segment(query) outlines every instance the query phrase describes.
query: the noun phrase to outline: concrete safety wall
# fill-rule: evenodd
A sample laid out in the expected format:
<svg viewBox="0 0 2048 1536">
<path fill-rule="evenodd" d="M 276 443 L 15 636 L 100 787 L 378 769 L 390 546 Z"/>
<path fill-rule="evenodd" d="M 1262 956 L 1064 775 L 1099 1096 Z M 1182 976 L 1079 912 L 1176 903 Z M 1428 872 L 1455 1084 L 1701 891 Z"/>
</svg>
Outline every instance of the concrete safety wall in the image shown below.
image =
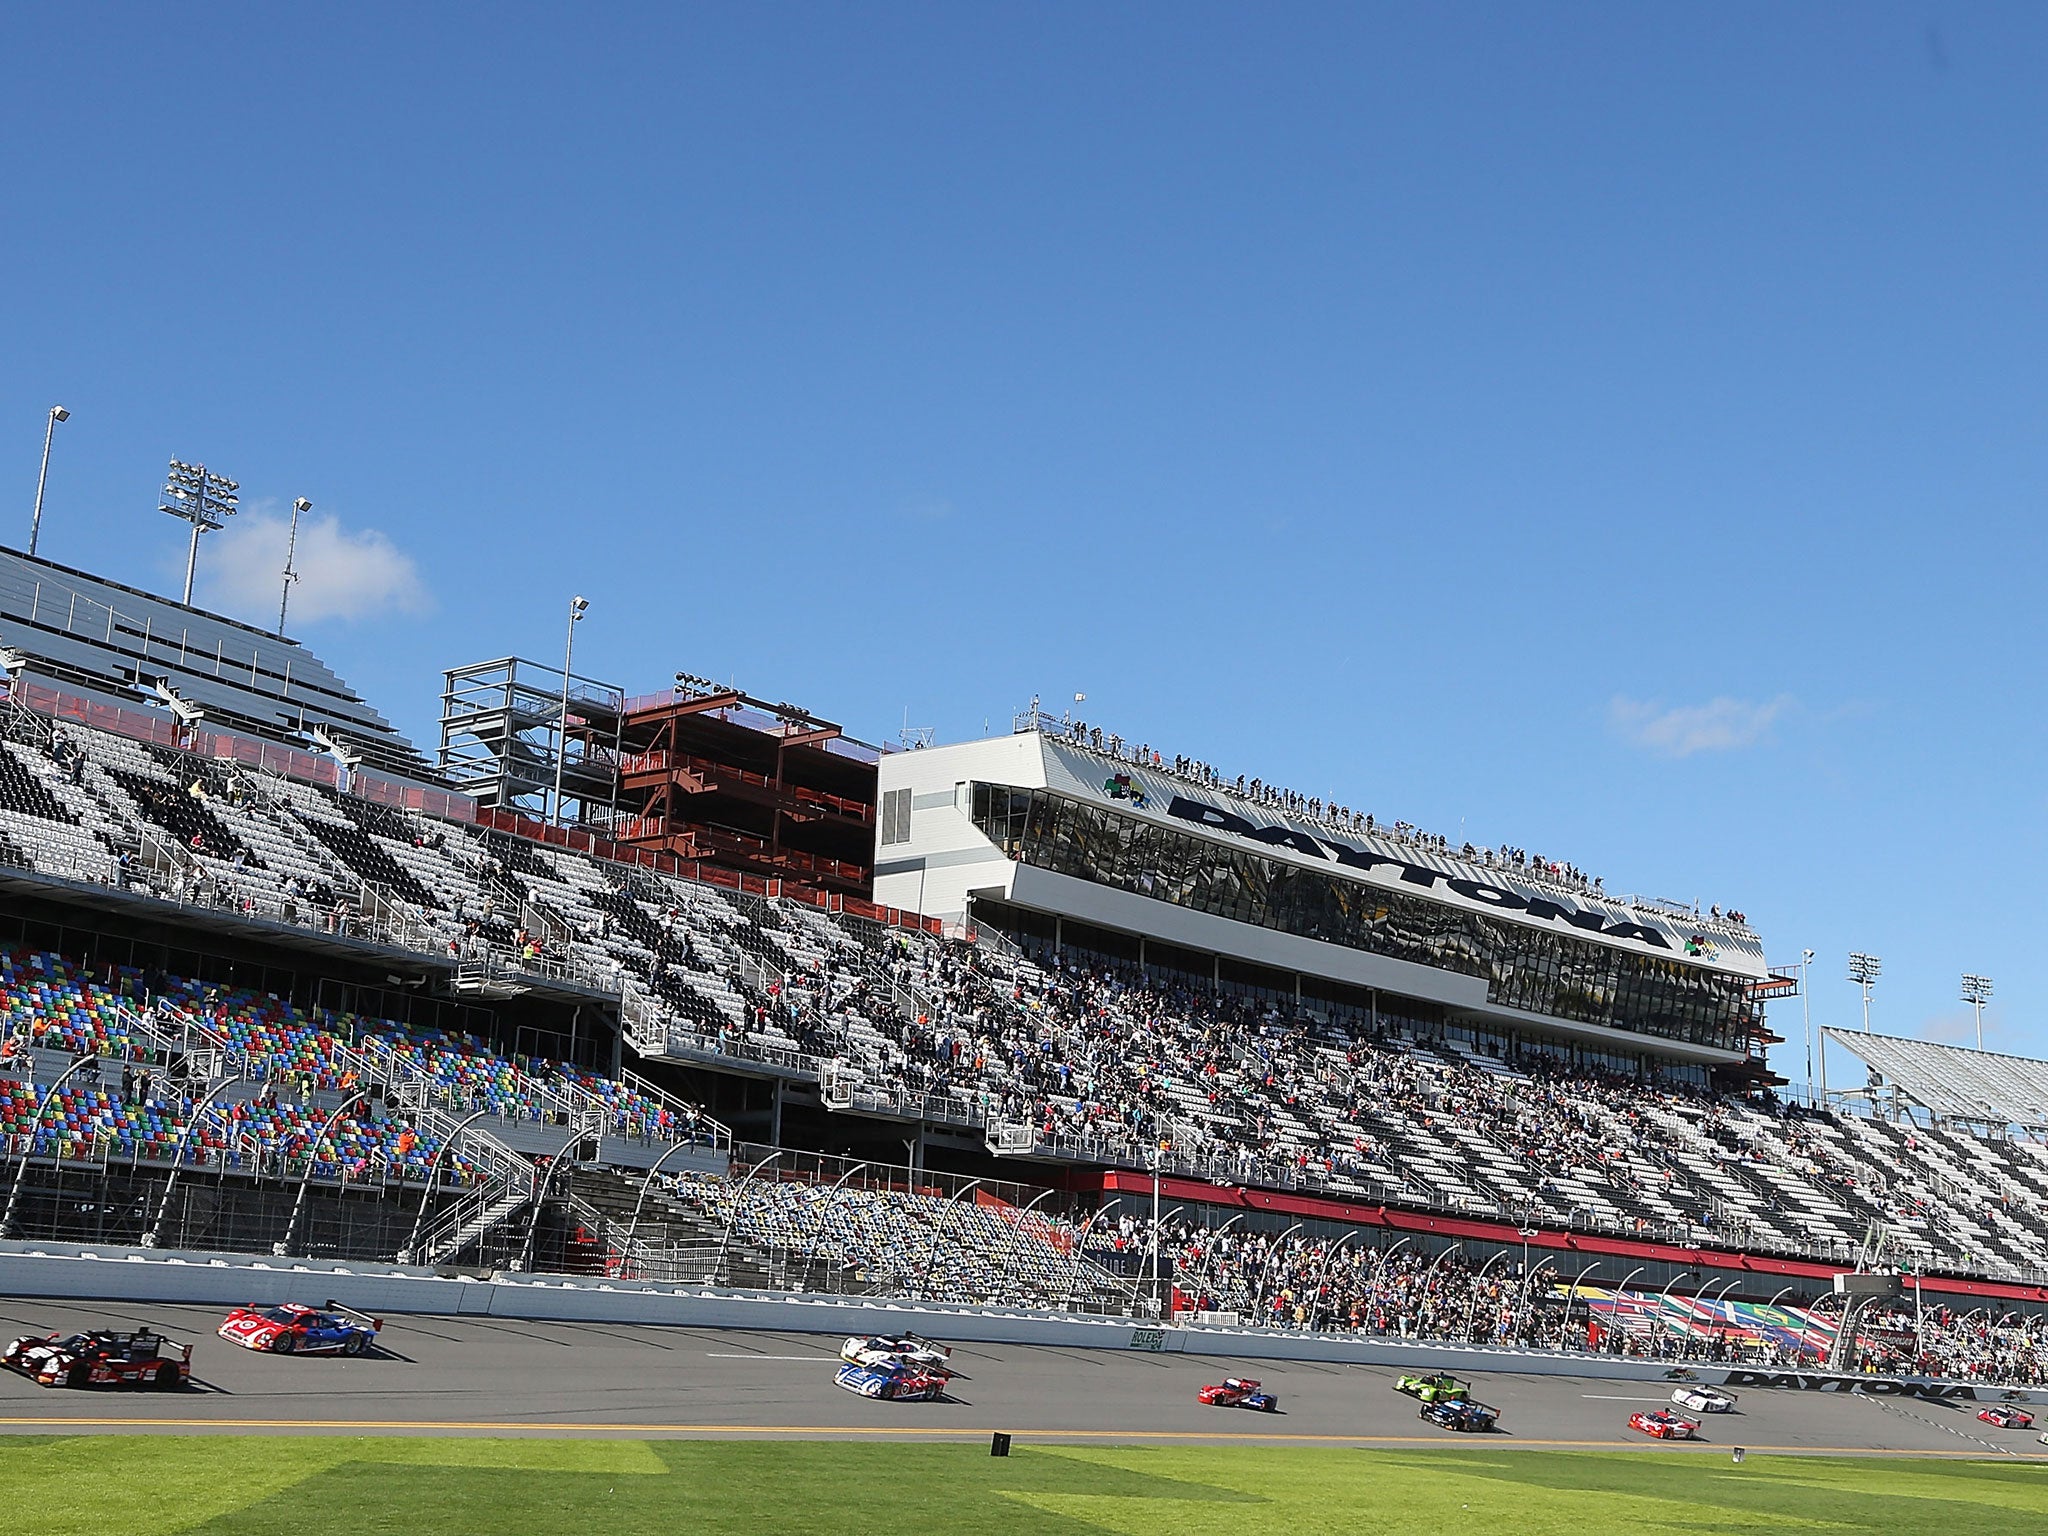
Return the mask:
<svg viewBox="0 0 2048 1536">
<path fill-rule="evenodd" d="M 148 1303 L 220 1305 L 339 1302 L 378 1316 L 410 1314 L 794 1332 L 836 1336 L 917 1332 L 954 1341 L 1183 1353 L 1237 1360 L 1303 1360 L 1414 1370 L 1551 1375 L 1663 1382 L 1672 1370 L 1662 1362 L 1246 1327 L 1178 1326 L 1048 1311 L 503 1274 L 478 1279 L 407 1266 L 17 1241 L 0 1243 L 0 1296 L 132 1302 L 144 1323 Z M 1868 1389 L 1868 1379 L 1806 1375 L 1798 1381 Z M 1717 1382 L 1728 1373 L 1719 1367 L 1698 1367 L 1700 1379 Z"/>
</svg>

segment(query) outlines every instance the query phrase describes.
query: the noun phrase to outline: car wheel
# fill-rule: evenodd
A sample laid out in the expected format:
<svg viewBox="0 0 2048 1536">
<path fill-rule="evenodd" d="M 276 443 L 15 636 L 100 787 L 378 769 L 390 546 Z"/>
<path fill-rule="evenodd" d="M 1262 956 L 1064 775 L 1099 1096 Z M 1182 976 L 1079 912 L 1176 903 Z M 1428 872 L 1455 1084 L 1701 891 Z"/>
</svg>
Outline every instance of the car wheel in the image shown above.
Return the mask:
<svg viewBox="0 0 2048 1536">
<path fill-rule="evenodd" d="M 184 1385 L 184 1373 L 174 1365 L 167 1365 L 160 1368 L 154 1379 L 153 1384 L 156 1389 L 162 1391 L 177 1391 Z"/>
<path fill-rule="evenodd" d="M 294 1351 L 296 1342 L 294 1335 L 288 1332 L 282 1332 L 275 1337 L 271 1346 L 273 1352 L 290 1354 Z"/>
<path fill-rule="evenodd" d="M 69 1367 L 64 1378 L 64 1385 L 69 1388 L 84 1388 L 90 1385 L 91 1377 L 90 1365 L 80 1362 Z"/>
<path fill-rule="evenodd" d="M 349 1336 L 343 1345 L 343 1353 L 352 1356 L 359 1356 L 365 1352 L 368 1340 L 362 1335 L 357 1334 Z"/>
</svg>

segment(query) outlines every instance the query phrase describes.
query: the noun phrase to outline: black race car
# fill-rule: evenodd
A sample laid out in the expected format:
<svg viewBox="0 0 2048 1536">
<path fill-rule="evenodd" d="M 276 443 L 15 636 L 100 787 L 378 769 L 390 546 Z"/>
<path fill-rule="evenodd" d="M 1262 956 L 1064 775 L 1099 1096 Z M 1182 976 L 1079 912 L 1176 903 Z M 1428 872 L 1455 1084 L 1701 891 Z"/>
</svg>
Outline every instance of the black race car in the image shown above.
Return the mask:
<svg viewBox="0 0 2048 1536">
<path fill-rule="evenodd" d="M 189 1383 L 191 1345 L 174 1342 L 145 1327 L 132 1332 L 103 1331 L 17 1338 L 0 1357 L 0 1363 L 43 1385 L 79 1388 L 100 1385 L 127 1385 L 176 1391 Z"/>
<path fill-rule="evenodd" d="M 1497 1426 L 1498 1409 L 1468 1398 L 1432 1400 L 1423 1404 L 1419 1415 L 1423 1420 L 1451 1430 L 1463 1432 L 1490 1432 Z"/>
</svg>

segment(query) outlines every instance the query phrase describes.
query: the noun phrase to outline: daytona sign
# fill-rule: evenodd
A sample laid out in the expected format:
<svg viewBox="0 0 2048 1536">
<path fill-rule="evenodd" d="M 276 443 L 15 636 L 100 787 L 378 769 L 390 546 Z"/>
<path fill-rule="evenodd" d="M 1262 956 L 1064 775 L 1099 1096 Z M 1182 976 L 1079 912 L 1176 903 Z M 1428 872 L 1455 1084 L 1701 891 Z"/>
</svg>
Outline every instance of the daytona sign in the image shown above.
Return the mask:
<svg viewBox="0 0 2048 1536">
<path fill-rule="evenodd" d="M 1959 1384 L 1922 1383 L 1884 1378 L 1855 1378 L 1813 1375 L 1801 1373 L 1736 1370 L 1725 1374 L 1722 1385 L 1735 1387 L 1914 1397 L 1936 1400 L 1958 1399 L 1977 1400 L 1977 1394 L 1970 1386 Z"/>
<path fill-rule="evenodd" d="M 1319 838 L 1283 825 L 1260 827 L 1240 815 L 1176 795 L 1166 808 L 1169 815 L 1213 831 L 1225 832 L 1273 847 L 1284 847 L 1309 857 L 1332 861 L 1358 871 L 1389 870 L 1404 883 L 1424 890 L 1440 887 L 1476 904 L 1546 922 L 1561 923 L 1602 937 L 1630 939 L 1668 950 L 1672 947 L 1666 935 L 1651 927 L 1623 920 L 1610 920 L 1606 914 L 1574 907 L 1546 897 L 1527 896 L 1500 886 L 1442 872 L 1328 838 Z"/>
</svg>

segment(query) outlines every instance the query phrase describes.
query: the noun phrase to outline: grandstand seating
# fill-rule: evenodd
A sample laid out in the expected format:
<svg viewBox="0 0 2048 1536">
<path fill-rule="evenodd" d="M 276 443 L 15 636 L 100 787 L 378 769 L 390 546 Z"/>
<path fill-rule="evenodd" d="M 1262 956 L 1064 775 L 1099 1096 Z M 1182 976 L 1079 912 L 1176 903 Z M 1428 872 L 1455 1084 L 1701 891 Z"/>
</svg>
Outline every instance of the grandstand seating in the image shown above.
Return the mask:
<svg viewBox="0 0 2048 1536">
<path fill-rule="evenodd" d="M 69 881 L 92 867 L 168 900 L 230 904 L 271 921 L 327 923 L 344 903 L 378 940 L 474 965 L 538 968 L 625 995 L 628 1040 L 650 1057 L 754 1060 L 829 1082 L 828 1102 L 1019 1133 L 1035 1155 L 1142 1167 L 1156 1157 L 1181 1172 L 1559 1226 L 1846 1259 L 1881 1222 L 1901 1264 L 2011 1278 L 2048 1273 L 2048 1160 L 2039 1144 L 1852 1116 L 1820 1116 L 1684 1085 L 1599 1078 L 1530 1059 L 1503 1060 L 1390 1013 L 1371 1018 L 1241 996 L 1069 951 L 1058 960 L 995 943 L 967 944 L 702 883 L 465 823 L 419 817 L 312 783 L 13 711 L 0 750 L 0 833 L 30 867 Z M 593 1114 L 632 1134 L 685 1134 L 690 1114 L 633 1083 L 500 1056 L 482 1042 L 301 1011 L 273 999 L 180 986 L 171 1005 L 199 1015 L 257 1076 L 306 1077 L 316 1093 L 370 1069 L 425 1085 L 438 1105 L 488 1107 L 508 1118 Z M 65 1050 L 124 1039 L 108 1004 L 135 1001 L 132 980 L 82 978 L 55 961 L 16 957 L 0 979 L 0 1004 Z M 80 1119 L 117 1138 L 128 1119 L 93 1105 Z M 245 1135 L 287 1145 L 298 1131 L 263 1122 Z"/>
<path fill-rule="evenodd" d="M 905 1187 L 870 1187 L 851 1180 L 841 1184 L 798 1178 L 757 1180 L 691 1172 L 674 1179 L 673 1197 L 731 1229 L 758 1250 L 797 1257 L 787 1269 L 797 1285 L 835 1271 L 830 1289 L 846 1290 L 848 1279 L 879 1293 L 1039 1305 L 1128 1300 L 1129 1288 L 1076 1248 L 1074 1227 L 994 1199 L 970 1200 Z"/>
</svg>

